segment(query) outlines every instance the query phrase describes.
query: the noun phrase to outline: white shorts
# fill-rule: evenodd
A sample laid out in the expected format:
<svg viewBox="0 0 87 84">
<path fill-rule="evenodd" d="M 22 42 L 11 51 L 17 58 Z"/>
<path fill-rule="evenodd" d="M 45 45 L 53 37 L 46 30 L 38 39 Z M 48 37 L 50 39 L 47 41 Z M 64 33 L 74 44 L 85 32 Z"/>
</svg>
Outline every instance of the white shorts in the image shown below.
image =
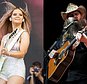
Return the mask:
<svg viewBox="0 0 87 84">
<path fill-rule="evenodd" d="M 25 66 L 23 58 L 20 59 L 12 57 L 7 57 L 7 58 L 0 73 L 0 78 L 4 79 L 4 80 L 8 81 L 8 78 L 12 76 L 17 75 L 23 77 L 25 80 Z"/>
</svg>

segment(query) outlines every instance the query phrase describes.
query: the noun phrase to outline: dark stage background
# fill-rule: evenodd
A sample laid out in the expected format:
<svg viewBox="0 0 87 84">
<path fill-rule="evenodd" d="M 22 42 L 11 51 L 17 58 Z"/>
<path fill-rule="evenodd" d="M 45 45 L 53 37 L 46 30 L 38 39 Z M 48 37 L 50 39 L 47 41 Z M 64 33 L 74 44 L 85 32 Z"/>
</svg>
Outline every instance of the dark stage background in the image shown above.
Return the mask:
<svg viewBox="0 0 87 84">
<path fill-rule="evenodd" d="M 26 55 L 24 59 L 25 60 L 26 68 L 26 73 L 27 71 L 26 75 L 26 79 L 27 77 L 29 73 L 29 67 L 31 66 L 32 62 L 37 61 L 41 62 L 43 67 L 43 0 L 6 0 L 12 2 L 14 5 L 19 6 L 23 8 L 25 8 L 25 3 L 23 2 L 26 2 L 28 6 L 31 18 L 32 28 L 31 32 L 30 45 L 28 51 L 28 53 Z M 1 2 L 5 0 L 0 0 L 0 18 L 2 16 L 5 11 L 5 5 L 2 5 Z M 25 82 L 25 84 L 29 84 L 27 80 Z"/>
<path fill-rule="evenodd" d="M 47 50 L 49 49 L 54 42 L 56 40 L 58 40 L 56 39 L 60 36 L 63 26 L 63 22 L 64 22 L 61 16 L 60 12 L 62 11 L 66 11 L 66 6 L 67 8 L 68 3 L 71 3 L 69 2 L 79 5 L 84 5 L 87 9 L 87 3 L 86 5 L 87 1 L 85 0 L 59 0 L 61 1 L 57 0 L 52 1 L 54 0 L 50 1 L 52 0 L 45 0 L 44 3 L 44 49 Z"/>
<path fill-rule="evenodd" d="M 67 8 L 68 3 L 71 3 L 69 2 L 79 5 L 84 5 L 86 8 L 87 10 L 87 0 L 45 0 L 44 3 L 44 50 L 47 52 L 49 49 L 57 39 L 58 37 L 59 39 L 59 37 L 62 32 L 63 26 L 63 22 L 64 22 L 61 16 L 60 12 L 62 11 L 66 11 L 66 6 Z M 54 83 L 51 81 L 51 83 L 49 80 L 49 84 L 56 84 Z M 47 66 L 46 64 L 45 66 Z"/>
</svg>

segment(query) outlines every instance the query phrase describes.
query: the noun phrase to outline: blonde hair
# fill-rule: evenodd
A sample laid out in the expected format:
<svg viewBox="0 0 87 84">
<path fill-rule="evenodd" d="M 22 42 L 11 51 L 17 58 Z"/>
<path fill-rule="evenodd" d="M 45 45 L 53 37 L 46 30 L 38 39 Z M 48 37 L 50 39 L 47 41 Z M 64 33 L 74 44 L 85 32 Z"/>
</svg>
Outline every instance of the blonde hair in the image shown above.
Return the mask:
<svg viewBox="0 0 87 84">
<path fill-rule="evenodd" d="M 2 17 L 0 20 L 0 41 L 4 35 L 11 32 L 12 30 L 12 25 L 9 19 L 11 17 L 12 13 L 15 9 L 18 9 L 22 11 L 24 19 L 24 22 L 22 22 L 22 28 L 25 29 L 30 35 L 31 23 L 30 18 L 27 6 L 26 4 L 26 10 L 23 9 L 19 7 L 17 7 L 10 2 L 4 1 L 6 2 L 1 2 L 6 4 L 6 12 Z"/>
</svg>

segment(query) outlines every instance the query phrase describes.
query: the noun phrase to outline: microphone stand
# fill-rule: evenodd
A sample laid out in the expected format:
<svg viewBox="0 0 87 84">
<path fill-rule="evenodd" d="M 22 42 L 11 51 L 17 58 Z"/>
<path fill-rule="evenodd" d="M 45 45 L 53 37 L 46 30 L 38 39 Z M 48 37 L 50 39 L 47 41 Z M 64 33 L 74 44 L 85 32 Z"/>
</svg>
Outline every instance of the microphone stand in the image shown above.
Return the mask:
<svg viewBox="0 0 87 84">
<path fill-rule="evenodd" d="M 43 65 L 44 69 L 44 84 L 48 84 L 48 67 L 49 69 L 48 65 L 50 58 L 49 59 L 49 54 L 54 48 L 58 42 L 59 39 L 57 39 L 49 49 L 47 52 L 44 50 L 44 55 L 43 53 L 44 59 L 44 67 Z M 63 33 L 62 36 L 64 33 L 64 32 L 68 31 L 70 26 L 74 24 L 75 22 L 74 21 L 72 22 L 68 25 L 64 27 L 65 31 L 61 32 Z M 60 36 L 61 38 L 61 35 Z"/>
<path fill-rule="evenodd" d="M 44 70 L 44 84 L 48 84 L 48 67 L 49 69 L 48 65 L 50 58 L 49 59 L 49 54 L 54 48 L 57 44 L 59 39 L 57 39 L 49 49 L 46 53 L 45 49 L 43 54 L 44 58 L 44 66 L 43 64 Z M 70 24 L 63 28 L 67 31 L 68 29 L 74 22 L 71 22 Z M 64 33 L 66 31 L 61 32 Z M 62 36 L 61 34 L 60 37 Z"/>
<path fill-rule="evenodd" d="M 59 42 L 62 35 L 63 35 L 65 31 L 62 32 L 63 34 L 62 33 L 58 39 L 57 37 L 57 39 L 49 49 L 46 53 L 45 49 L 43 53 L 44 58 L 43 56 L 44 60 L 44 64 L 43 62 L 44 66 L 43 64 L 44 70 L 44 84 L 48 84 L 48 67 L 49 69 L 48 65 L 50 58 L 49 57 L 49 53 L 56 47 L 58 42 Z M 71 23 L 69 26 L 68 25 L 66 29 L 68 29 L 68 27 L 72 25 Z"/>
<path fill-rule="evenodd" d="M 56 40 L 46 53 L 45 49 L 43 54 L 44 58 L 44 67 L 43 65 L 44 69 L 44 84 L 48 84 L 48 68 L 49 58 L 50 60 L 49 56 L 48 56 L 51 51 L 56 45 L 58 41 Z"/>
<path fill-rule="evenodd" d="M 43 64 L 44 70 L 44 84 L 48 84 L 48 65 L 49 59 L 48 54 L 45 50 L 43 54 L 44 58 L 44 63 L 43 61 L 44 66 Z"/>
</svg>

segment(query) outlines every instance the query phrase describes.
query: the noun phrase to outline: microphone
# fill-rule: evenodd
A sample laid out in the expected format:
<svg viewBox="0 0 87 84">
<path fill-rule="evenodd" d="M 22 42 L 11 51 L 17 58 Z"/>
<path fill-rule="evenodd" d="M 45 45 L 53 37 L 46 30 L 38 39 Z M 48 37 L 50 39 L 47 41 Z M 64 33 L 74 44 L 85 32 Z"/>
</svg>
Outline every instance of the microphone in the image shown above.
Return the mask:
<svg viewBox="0 0 87 84">
<path fill-rule="evenodd" d="M 73 22 L 75 19 L 76 18 L 70 17 L 68 19 L 69 22 Z"/>
<path fill-rule="evenodd" d="M 70 27 L 74 22 L 71 22 L 71 23 L 64 27 L 64 29 L 66 29 Z"/>
<path fill-rule="evenodd" d="M 49 52 L 54 48 L 57 43 L 57 41 L 55 41 L 48 51 Z"/>
<path fill-rule="evenodd" d="M 71 17 L 69 17 L 66 22 L 65 21 L 66 26 L 64 26 L 64 29 L 67 29 L 72 25 L 78 21 L 75 21 L 75 18 Z M 68 24 L 69 25 L 67 25 L 67 24 Z"/>
</svg>

